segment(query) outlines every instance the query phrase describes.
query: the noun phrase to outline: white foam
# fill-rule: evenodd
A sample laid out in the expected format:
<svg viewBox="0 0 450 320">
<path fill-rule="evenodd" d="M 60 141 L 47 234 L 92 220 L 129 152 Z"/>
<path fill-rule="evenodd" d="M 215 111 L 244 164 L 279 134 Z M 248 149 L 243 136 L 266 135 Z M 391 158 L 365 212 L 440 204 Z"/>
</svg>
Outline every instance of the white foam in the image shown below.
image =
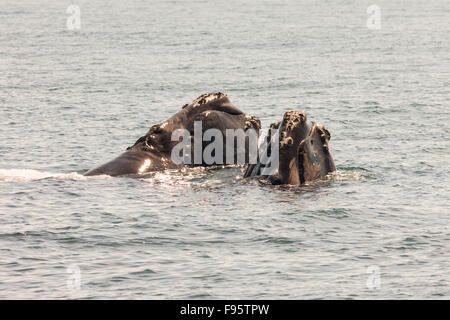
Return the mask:
<svg viewBox="0 0 450 320">
<path fill-rule="evenodd" d="M 39 180 L 44 179 L 69 180 L 77 180 L 100 179 L 104 179 L 111 177 L 106 175 L 93 176 L 87 177 L 75 172 L 67 173 L 54 173 L 29 169 L 0 169 L 0 182 L 27 182 Z"/>
<path fill-rule="evenodd" d="M 363 170 L 355 170 L 357 169 L 349 171 L 345 170 L 338 170 L 335 172 L 331 174 L 331 176 L 338 180 L 358 180 L 356 181 L 366 180 L 370 178 L 375 178 L 375 176 L 373 173 Z"/>
</svg>

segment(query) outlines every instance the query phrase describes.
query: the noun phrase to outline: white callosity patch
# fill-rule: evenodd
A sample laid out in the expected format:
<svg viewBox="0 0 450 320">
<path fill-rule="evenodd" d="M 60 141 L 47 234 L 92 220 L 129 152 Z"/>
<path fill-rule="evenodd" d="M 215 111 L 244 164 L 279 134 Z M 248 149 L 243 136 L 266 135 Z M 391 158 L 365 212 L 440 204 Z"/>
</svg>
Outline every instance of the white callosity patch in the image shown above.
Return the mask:
<svg viewBox="0 0 450 320">
<path fill-rule="evenodd" d="M 168 122 L 166 121 L 162 123 L 161 122 L 160 129 L 164 129 L 168 124 Z"/>
<path fill-rule="evenodd" d="M 193 101 L 192 105 L 195 107 L 208 103 L 215 100 L 221 99 L 227 97 L 226 94 L 219 92 L 217 93 L 210 93 L 202 95 Z"/>
<path fill-rule="evenodd" d="M 246 114 L 245 117 L 246 120 L 245 125 L 245 130 L 250 129 L 248 128 L 261 129 L 261 124 L 260 120 L 256 117 L 250 114 Z"/>
</svg>

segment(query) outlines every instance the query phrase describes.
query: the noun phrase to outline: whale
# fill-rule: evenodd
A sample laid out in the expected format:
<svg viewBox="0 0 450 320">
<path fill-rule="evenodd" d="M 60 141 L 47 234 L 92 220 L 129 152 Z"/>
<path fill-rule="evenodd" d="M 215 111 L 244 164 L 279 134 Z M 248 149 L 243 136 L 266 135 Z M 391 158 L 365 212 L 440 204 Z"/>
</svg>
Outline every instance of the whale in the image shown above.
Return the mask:
<svg viewBox="0 0 450 320">
<path fill-rule="evenodd" d="M 206 166 L 226 163 L 224 161 L 210 162 L 203 161 L 192 164 L 180 163 L 173 160 L 172 151 L 181 142 L 173 140 L 173 133 L 180 129 L 188 133 L 190 139 L 194 138 L 196 123 L 201 123 L 202 134 L 211 128 L 226 136 L 227 129 L 242 130 L 246 132 L 251 129 L 258 135 L 261 127 L 260 121 L 257 117 L 243 112 L 233 105 L 226 94 L 219 92 L 202 94 L 190 104 L 185 104 L 178 112 L 168 119 L 151 127 L 145 135 L 141 137 L 131 146 L 115 158 L 108 162 L 93 169 L 87 171 L 84 175 L 88 176 L 101 175 L 117 176 L 130 175 L 140 175 L 155 171 L 179 168 L 186 165 L 197 166 Z M 237 160 L 239 153 L 245 152 L 244 163 L 248 163 L 249 155 L 249 142 L 247 138 L 243 147 L 236 144 L 228 145 L 224 138 L 222 148 L 232 153 Z M 203 142 L 195 147 L 202 152 L 207 147 L 207 143 Z M 191 152 L 193 156 L 197 152 L 194 146 Z"/>
<path fill-rule="evenodd" d="M 260 158 L 255 164 L 248 164 L 243 178 L 256 177 L 260 177 L 269 180 L 272 184 L 277 185 L 285 184 L 292 185 L 300 185 L 326 177 L 336 170 L 334 160 L 330 150 L 329 142 L 331 138 L 330 132 L 322 125 L 307 119 L 307 113 L 300 111 L 292 110 L 285 113 L 282 120 L 271 124 L 263 146 L 264 150 L 259 153 L 271 158 L 273 150 L 278 150 L 278 166 L 271 172 L 267 173 L 262 171 L 268 164 Z M 274 143 L 279 144 L 274 149 Z M 275 140 L 271 139 L 274 136 L 278 138 Z"/>
</svg>

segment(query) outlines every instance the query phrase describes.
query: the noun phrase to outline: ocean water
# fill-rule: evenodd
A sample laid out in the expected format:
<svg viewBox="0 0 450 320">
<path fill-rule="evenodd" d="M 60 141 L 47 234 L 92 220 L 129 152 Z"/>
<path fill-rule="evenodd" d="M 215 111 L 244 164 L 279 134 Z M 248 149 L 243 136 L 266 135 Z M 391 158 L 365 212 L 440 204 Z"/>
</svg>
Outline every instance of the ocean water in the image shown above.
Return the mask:
<svg viewBox="0 0 450 320">
<path fill-rule="evenodd" d="M 450 2 L 446 0 L 370 1 L 333 0 L 239 1 L 81 1 L 0 1 L 0 298 L 172 299 L 450 299 L 449 161 L 450 123 Z M 237 107 L 260 118 L 264 127 L 280 119 L 285 111 L 295 109 L 306 111 L 309 118 L 325 125 L 332 135 L 330 144 L 338 170 L 334 178 L 300 187 L 270 187 L 242 178 L 244 167 L 197 169 L 154 173 L 141 179 L 81 176 L 81 172 L 114 158 L 156 123 L 166 119 L 202 93 L 224 91 Z M 367 27 L 367 8 L 374 3 L 381 9 L 379 30 Z M 67 25 L 69 4 L 80 7 L 80 29 L 70 30 Z"/>
</svg>

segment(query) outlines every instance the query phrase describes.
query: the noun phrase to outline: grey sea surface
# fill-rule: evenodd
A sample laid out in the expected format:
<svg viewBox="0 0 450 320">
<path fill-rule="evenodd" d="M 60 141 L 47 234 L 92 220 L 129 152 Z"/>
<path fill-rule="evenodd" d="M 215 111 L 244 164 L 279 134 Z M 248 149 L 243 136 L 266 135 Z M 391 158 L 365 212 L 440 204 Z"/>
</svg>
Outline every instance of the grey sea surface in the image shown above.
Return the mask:
<svg viewBox="0 0 450 320">
<path fill-rule="evenodd" d="M 450 2 L 446 0 L 378 1 L 295 1 L 164 1 L 0 0 L 0 299 L 78 298 L 83 299 L 332 299 L 450 299 L 449 161 L 450 139 Z M 306 111 L 309 118 L 325 125 L 332 135 L 330 144 L 338 170 L 334 178 L 300 187 L 272 187 L 242 178 L 244 167 L 201 168 L 153 173 L 141 178 L 84 177 L 80 173 L 114 158 L 144 134 L 151 125 L 163 121 L 204 92 L 224 91 L 237 107 L 260 118 L 265 129 L 291 108 Z M 366 10 L 375 3 L 380 9 L 380 29 L 373 30 L 365 24 L 372 14 Z M 71 4 L 80 8 L 80 29 L 67 27 L 73 11 L 67 10 Z"/>
</svg>

